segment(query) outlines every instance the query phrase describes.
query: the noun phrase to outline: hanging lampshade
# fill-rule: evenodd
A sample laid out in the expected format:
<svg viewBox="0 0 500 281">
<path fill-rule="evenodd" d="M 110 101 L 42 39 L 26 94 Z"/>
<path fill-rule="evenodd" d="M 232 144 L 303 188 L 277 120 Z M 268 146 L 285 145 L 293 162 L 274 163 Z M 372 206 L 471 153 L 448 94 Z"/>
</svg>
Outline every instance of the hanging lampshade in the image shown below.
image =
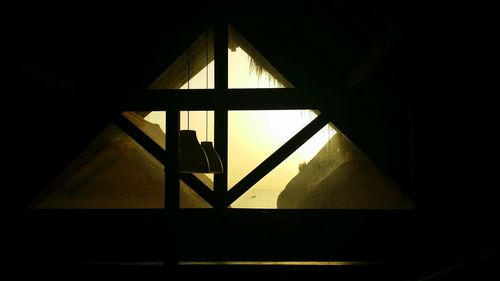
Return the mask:
<svg viewBox="0 0 500 281">
<path fill-rule="evenodd" d="M 198 141 L 195 130 L 180 130 L 179 149 L 179 173 L 209 173 L 209 165 L 207 157 L 204 150 Z"/>
<path fill-rule="evenodd" d="M 215 150 L 213 146 L 213 143 L 208 141 L 203 141 L 205 142 L 201 142 L 201 146 L 205 152 L 206 155 L 208 160 L 210 173 L 222 173 L 223 171 L 223 167 L 222 162 L 218 154 Z"/>
</svg>

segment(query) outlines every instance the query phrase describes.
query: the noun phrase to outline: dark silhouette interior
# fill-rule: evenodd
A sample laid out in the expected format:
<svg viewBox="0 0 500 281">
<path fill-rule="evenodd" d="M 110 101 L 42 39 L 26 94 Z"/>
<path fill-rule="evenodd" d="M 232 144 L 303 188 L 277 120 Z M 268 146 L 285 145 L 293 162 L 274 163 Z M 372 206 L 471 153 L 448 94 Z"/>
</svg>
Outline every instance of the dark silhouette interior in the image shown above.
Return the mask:
<svg viewBox="0 0 500 281">
<path fill-rule="evenodd" d="M 184 279 L 200 275 L 210 279 L 281 278 L 296 280 L 359 280 L 369 278 L 388 280 L 419 280 L 429 276 L 435 280 L 458 280 L 466 275 L 471 280 L 482 280 L 499 274 L 493 270 L 498 264 L 497 189 L 494 179 L 495 144 L 489 134 L 495 129 L 493 104 L 486 101 L 473 73 L 475 68 L 466 57 L 467 53 L 477 53 L 477 40 L 465 30 L 469 22 L 451 12 L 448 6 L 401 3 L 397 1 L 295 1 L 277 4 L 261 1 L 232 4 L 151 2 L 51 1 L 7 4 L 2 22 L 3 115 L 4 163 L 7 168 L 3 185 L 5 266 L 19 276 L 49 276 L 56 279 L 100 277 L 133 277 L 137 279 L 178 274 Z M 399 184 L 415 203 L 415 210 L 287 210 L 283 212 L 215 209 L 210 212 L 163 210 L 31 210 L 26 207 L 124 108 L 130 96 L 142 92 L 201 34 L 221 18 L 232 24 L 275 67 L 296 87 L 312 92 L 308 98 L 381 169 Z M 208 261 L 353 261 L 347 265 L 177 265 L 178 260 L 191 262 Z"/>
</svg>

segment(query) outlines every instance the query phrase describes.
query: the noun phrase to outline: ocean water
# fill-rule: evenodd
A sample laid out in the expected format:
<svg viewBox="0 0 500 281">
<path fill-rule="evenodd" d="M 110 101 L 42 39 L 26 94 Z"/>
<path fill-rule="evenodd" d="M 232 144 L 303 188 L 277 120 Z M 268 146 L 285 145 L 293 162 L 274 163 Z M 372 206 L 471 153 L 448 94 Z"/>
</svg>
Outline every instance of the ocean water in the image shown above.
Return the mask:
<svg viewBox="0 0 500 281">
<path fill-rule="evenodd" d="M 252 188 L 245 193 L 237 200 L 230 206 L 233 208 L 254 208 L 277 209 L 277 199 L 282 189 L 258 188 Z"/>
</svg>

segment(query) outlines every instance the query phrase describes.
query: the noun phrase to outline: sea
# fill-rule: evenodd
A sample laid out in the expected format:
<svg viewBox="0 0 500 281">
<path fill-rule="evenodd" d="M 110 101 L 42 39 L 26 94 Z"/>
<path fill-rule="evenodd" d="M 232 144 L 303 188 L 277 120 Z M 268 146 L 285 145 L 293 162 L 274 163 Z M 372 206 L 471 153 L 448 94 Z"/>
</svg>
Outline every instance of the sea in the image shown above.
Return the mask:
<svg viewBox="0 0 500 281">
<path fill-rule="evenodd" d="M 282 190 L 274 188 L 270 189 L 271 188 L 255 188 L 249 190 L 245 193 L 237 200 L 231 204 L 231 208 L 248 208 L 253 209 L 251 208 L 276 209 L 277 207 L 277 199 L 279 195 Z"/>
</svg>

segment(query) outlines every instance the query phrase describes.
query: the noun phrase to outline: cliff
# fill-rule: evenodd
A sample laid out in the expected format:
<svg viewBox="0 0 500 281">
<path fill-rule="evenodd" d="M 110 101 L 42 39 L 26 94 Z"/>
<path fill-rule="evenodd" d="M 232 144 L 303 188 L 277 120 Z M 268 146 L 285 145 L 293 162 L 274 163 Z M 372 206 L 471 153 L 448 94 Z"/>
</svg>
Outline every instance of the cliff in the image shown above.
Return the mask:
<svg viewBox="0 0 500 281">
<path fill-rule="evenodd" d="M 279 195 L 277 204 L 278 208 L 306 208 L 329 209 L 405 209 L 412 208 L 413 204 L 406 194 L 388 177 L 369 160 L 349 139 L 338 131 L 321 150 L 299 172 L 287 185 Z"/>
</svg>

